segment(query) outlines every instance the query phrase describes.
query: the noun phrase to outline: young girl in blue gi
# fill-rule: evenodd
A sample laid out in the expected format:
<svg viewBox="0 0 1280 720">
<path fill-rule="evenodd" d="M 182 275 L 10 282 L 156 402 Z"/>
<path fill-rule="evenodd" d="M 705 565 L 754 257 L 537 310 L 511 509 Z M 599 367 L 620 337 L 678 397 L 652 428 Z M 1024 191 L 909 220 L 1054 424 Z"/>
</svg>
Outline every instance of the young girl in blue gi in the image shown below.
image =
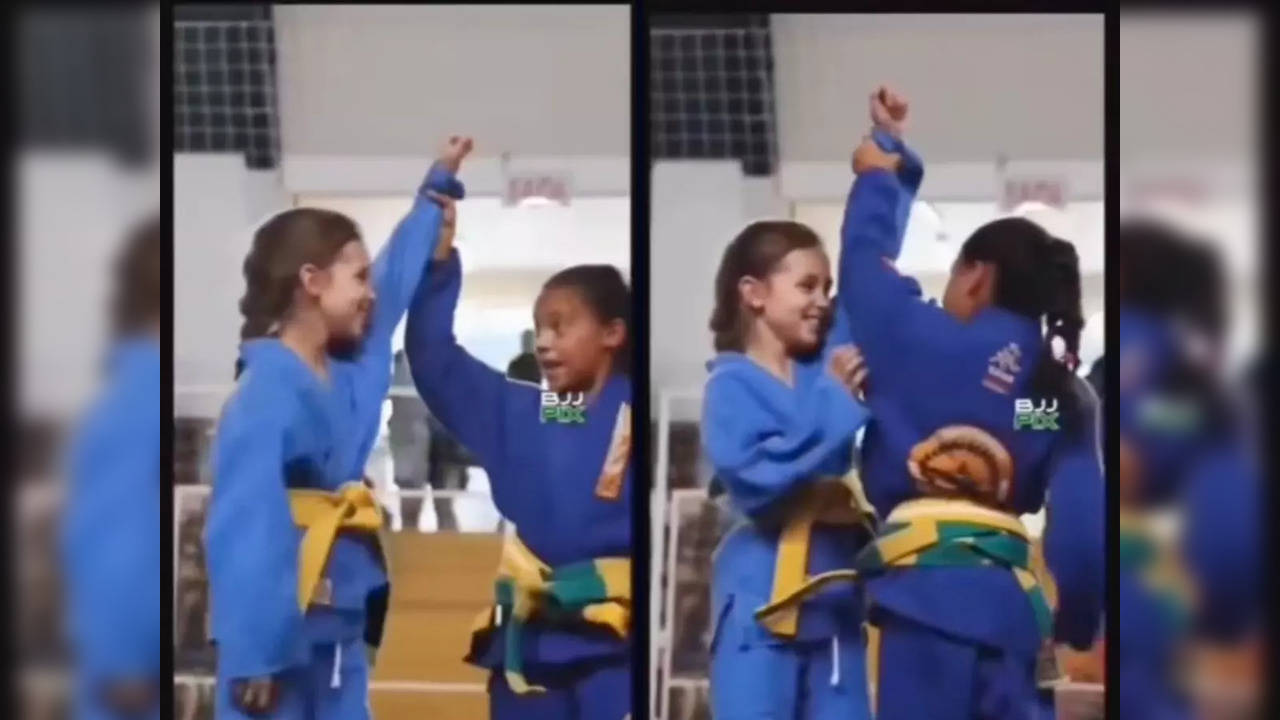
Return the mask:
<svg viewBox="0 0 1280 720">
<path fill-rule="evenodd" d="M 427 175 L 409 211 L 372 265 L 354 223 L 341 214 L 317 209 L 296 209 L 279 214 L 258 229 L 244 267 L 247 290 L 240 304 L 243 317 L 239 385 L 224 408 L 215 439 L 213 488 L 207 530 L 213 637 L 218 649 L 217 717 L 316 720 L 363 720 L 369 717 L 367 692 L 371 652 L 380 642 L 390 587 L 378 533 L 383 527 L 381 510 L 362 477 L 390 380 L 392 335 L 428 264 L 441 231 L 441 198 L 463 196 L 463 187 L 453 176 L 471 147 L 471 139 L 454 137 Z"/>
<path fill-rule="evenodd" d="M 117 268 L 113 347 L 110 354 L 106 387 L 85 417 L 72 446 L 62 538 L 69 637 L 75 662 L 74 716 L 80 720 L 136 720 L 159 717 L 160 648 L 160 384 L 161 232 L 158 220 L 145 225 L 128 241 Z"/>
<path fill-rule="evenodd" d="M 622 275 L 611 266 L 585 265 L 562 270 L 545 283 L 534 307 L 537 358 L 549 390 L 511 379 L 468 354 L 458 343 L 452 328 L 463 276 L 457 252 L 442 246 L 440 260 L 433 264 L 409 309 L 405 345 L 413 379 L 428 408 L 479 461 L 489 476 L 497 510 L 516 527 L 515 537 L 506 541 L 498 567 L 494 604 L 478 621 L 467 661 L 489 670 L 490 717 L 494 720 L 621 720 L 631 712 L 630 577 L 633 465 L 631 461 L 630 294 Z"/>
<path fill-rule="evenodd" d="M 854 587 L 837 588 L 809 599 L 792 615 L 767 625 L 753 616 L 774 594 L 788 591 L 812 574 L 846 566 L 866 540 L 872 523 L 843 478 L 850 469 L 855 436 L 868 417 L 855 395 L 856 356 L 848 350 L 822 352 L 828 323 L 830 278 L 826 256 L 815 233 L 797 222 L 755 222 L 742 231 L 726 251 L 717 278 L 717 307 L 712 322 L 718 354 L 710 364 L 703 413 L 704 446 L 722 486 L 742 520 L 730 530 L 714 554 L 711 689 L 714 717 L 729 720 L 744 718 L 868 718 L 862 661 L 861 604 Z"/>
<path fill-rule="evenodd" d="M 766 619 L 756 618 L 757 610 L 800 589 L 809 577 L 851 568 L 853 559 L 875 530 L 875 516 L 851 471 L 855 438 L 869 414 L 857 396 L 864 369 L 840 316 L 829 333 L 833 313 L 829 262 L 817 236 L 801 223 L 779 221 L 753 223 L 727 248 L 716 278 L 716 308 L 711 323 L 718 354 L 711 364 L 703 411 L 704 446 L 721 485 L 742 519 L 723 540 L 714 557 L 711 686 L 715 717 L 788 719 L 869 718 L 864 665 L 861 591 L 851 586 L 828 588 Z M 918 165 L 903 169 L 908 183 L 919 183 Z"/>
<path fill-rule="evenodd" d="M 1035 657 L 1050 635 L 1078 647 L 1089 647 L 1098 633 L 1104 572 L 1104 498 L 1093 394 L 1073 376 L 1081 324 L 1079 267 L 1073 247 L 1024 219 L 1002 219 L 982 227 L 966 240 L 954 264 L 941 307 L 922 301 L 919 284 L 895 270 L 906 212 L 915 188 L 898 176 L 910 156 L 878 137 L 865 139 L 853 158 L 856 175 L 842 229 L 838 301 L 868 368 L 866 403 L 872 415 L 862 444 L 862 478 L 867 496 L 882 518 L 876 540 L 856 556 L 853 573 L 831 573 L 762 612 L 765 617 L 792 606 L 828 581 L 855 578 L 866 584 L 869 627 L 867 661 L 872 706 L 880 720 L 1014 719 L 1031 717 L 1036 703 Z M 1044 506 L 1048 490 L 1049 518 L 1043 542 L 1056 585 L 1058 605 L 1054 618 L 1030 565 L 1030 541 L 1018 517 Z M 873 113 L 891 117 L 890 135 L 905 116 L 905 104 L 881 92 L 872 97 Z"/>
<path fill-rule="evenodd" d="M 1232 658 L 1230 684 L 1257 694 L 1262 675 L 1257 651 L 1262 624 L 1261 549 L 1257 504 L 1261 492 L 1260 475 L 1246 435 L 1217 378 L 1227 326 L 1224 278 L 1220 259 L 1201 242 L 1159 222 L 1136 220 L 1122 224 L 1118 236 L 1121 288 L 1119 360 L 1120 506 L 1118 685 L 1120 715 L 1161 720 L 1180 720 L 1197 716 L 1182 661 L 1193 643 L 1212 649 L 1215 656 Z M 1183 519 L 1177 538 L 1160 538 L 1145 521 L 1150 514 L 1173 509 Z"/>
</svg>

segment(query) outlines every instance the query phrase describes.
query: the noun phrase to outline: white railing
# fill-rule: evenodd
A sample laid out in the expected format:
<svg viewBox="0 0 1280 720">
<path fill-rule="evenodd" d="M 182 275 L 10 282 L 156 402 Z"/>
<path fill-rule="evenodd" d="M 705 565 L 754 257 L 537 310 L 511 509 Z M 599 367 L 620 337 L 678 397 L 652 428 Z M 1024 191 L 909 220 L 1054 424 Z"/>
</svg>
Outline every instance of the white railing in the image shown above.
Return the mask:
<svg viewBox="0 0 1280 720">
<path fill-rule="evenodd" d="M 681 400 L 697 403 L 701 396 L 701 390 L 663 390 L 659 397 L 653 484 L 650 501 L 651 558 L 663 558 L 662 563 L 651 563 L 650 582 L 650 707 L 653 720 L 666 720 L 669 713 L 668 688 L 679 685 L 670 675 L 675 578 L 676 537 L 679 525 L 673 514 L 677 505 L 676 494 L 682 497 L 694 495 L 706 498 L 705 490 L 679 490 L 674 494 L 669 492 L 670 428 L 673 416 L 672 404 Z M 662 585 L 665 576 L 668 586 Z"/>
</svg>

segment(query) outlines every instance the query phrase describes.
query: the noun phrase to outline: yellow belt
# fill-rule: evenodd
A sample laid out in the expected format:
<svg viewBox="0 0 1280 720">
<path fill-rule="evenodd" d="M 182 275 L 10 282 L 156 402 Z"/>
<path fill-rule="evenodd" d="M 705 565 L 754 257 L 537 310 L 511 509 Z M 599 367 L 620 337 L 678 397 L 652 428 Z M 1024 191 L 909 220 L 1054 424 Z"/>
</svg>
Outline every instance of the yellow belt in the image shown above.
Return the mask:
<svg viewBox="0 0 1280 720">
<path fill-rule="evenodd" d="M 882 566 L 901 567 L 915 565 L 922 551 L 933 546 L 939 540 L 938 529 L 941 523 L 963 523 L 982 526 L 1008 533 L 1024 541 L 1029 541 L 1027 532 L 1020 519 L 1010 514 L 962 500 L 934 498 L 921 498 L 900 503 L 884 522 L 886 527 L 901 526 L 895 530 L 882 534 L 858 558 L 864 559 L 868 551 L 875 550 Z M 770 620 L 777 615 L 794 615 L 803 600 L 828 584 L 835 582 L 856 582 L 864 574 L 856 569 L 832 571 L 809 577 L 788 592 L 780 592 L 777 582 L 770 603 L 757 611 L 756 617 L 776 634 L 787 636 Z M 1029 558 L 1029 568 L 1010 567 L 1023 590 L 1031 593 L 1043 585 L 1050 586 L 1045 599 L 1051 611 L 1054 606 L 1052 580 L 1043 567 L 1042 561 L 1033 554 Z"/>
<path fill-rule="evenodd" d="M 299 552 L 298 585 L 298 600 L 300 609 L 305 612 L 314 598 L 332 547 L 340 530 L 351 530 L 377 534 L 382 528 L 382 511 L 372 491 L 360 480 L 343 484 L 336 492 L 297 489 L 289 491 L 290 510 L 295 524 L 305 529 Z"/>
<path fill-rule="evenodd" d="M 504 542 L 497 574 L 498 607 L 510 613 L 504 621 L 496 615 L 502 610 L 487 610 L 478 617 L 473 630 L 483 632 L 505 623 L 504 672 L 509 686 L 518 694 L 544 690 L 528 683 L 523 674 L 521 632 L 526 621 L 535 613 L 553 610 L 575 615 L 589 623 L 609 628 L 621 638 L 629 636 L 631 593 L 631 559 L 624 557 L 600 558 L 555 568 L 543 563 L 517 536 L 509 536 Z"/>
<path fill-rule="evenodd" d="M 851 473 L 844 478 L 820 480 L 809 486 L 799 495 L 789 512 L 779 540 L 775 561 L 771 605 L 800 591 L 808 583 L 807 568 L 813 526 L 820 524 L 854 526 L 861 525 L 874 532 L 875 516 L 856 474 Z M 780 608 L 777 612 L 762 619 L 762 623 L 774 634 L 785 637 L 793 637 L 797 632 L 800 607 L 796 604 Z"/>
</svg>

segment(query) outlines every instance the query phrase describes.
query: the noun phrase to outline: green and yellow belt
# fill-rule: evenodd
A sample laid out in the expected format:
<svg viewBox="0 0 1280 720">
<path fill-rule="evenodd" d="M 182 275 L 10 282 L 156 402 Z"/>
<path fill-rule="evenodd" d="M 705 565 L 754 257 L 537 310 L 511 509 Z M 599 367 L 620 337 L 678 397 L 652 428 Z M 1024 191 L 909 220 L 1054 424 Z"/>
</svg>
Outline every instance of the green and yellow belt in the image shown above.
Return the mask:
<svg viewBox="0 0 1280 720">
<path fill-rule="evenodd" d="M 542 561 L 515 536 L 509 536 L 504 543 L 495 584 L 496 606 L 479 616 L 474 631 L 486 632 L 502 627 L 504 650 L 504 672 L 507 683 L 516 694 L 545 691 L 543 687 L 530 684 L 524 676 L 523 629 L 534 615 L 549 619 L 575 619 L 610 629 L 622 639 L 629 636 L 631 597 L 631 559 L 624 557 L 599 558 L 552 568 Z"/>
<path fill-rule="evenodd" d="M 881 528 L 876 539 L 857 555 L 852 568 L 833 571 L 809 577 L 796 587 L 780 593 L 777 582 L 770 603 L 756 611 L 756 617 L 774 632 L 785 637 L 774 618 L 794 613 L 802 602 L 826 585 L 837 582 L 853 582 L 882 574 L 894 568 L 917 567 L 1004 567 L 1012 572 L 1031 603 L 1041 634 L 1048 638 L 1052 628 L 1052 610 L 1036 573 L 1028 534 L 1021 521 L 1015 516 L 962 500 L 922 498 L 905 502 L 895 508 Z"/>
<path fill-rule="evenodd" d="M 1175 633 L 1185 630 L 1190 622 L 1195 597 L 1192 584 L 1175 551 L 1171 547 L 1162 546 L 1148 522 L 1127 512 L 1121 512 L 1118 563 L 1121 571 L 1134 574 L 1140 583 L 1151 595 L 1164 614 L 1167 627 Z"/>
</svg>

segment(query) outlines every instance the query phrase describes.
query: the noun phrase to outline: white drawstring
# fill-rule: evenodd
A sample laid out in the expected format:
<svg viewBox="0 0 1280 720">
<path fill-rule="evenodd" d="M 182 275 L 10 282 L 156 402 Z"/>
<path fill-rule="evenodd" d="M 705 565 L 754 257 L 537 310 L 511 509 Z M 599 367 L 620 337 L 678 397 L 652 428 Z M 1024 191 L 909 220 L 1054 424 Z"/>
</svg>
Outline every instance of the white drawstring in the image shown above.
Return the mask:
<svg viewBox="0 0 1280 720">
<path fill-rule="evenodd" d="M 839 687 L 840 678 L 839 635 L 832 635 L 832 670 L 830 683 L 832 687 Z"/>
<path fill-rule="evenodd" d="M 340 669 L 341 663 L 342 645 L 339 643 L 335 645 L 334 663 L 331 681 L 331 688 L 336 689 L 340 687 L 341 683 L 341 674 Z"/>
</svg>

